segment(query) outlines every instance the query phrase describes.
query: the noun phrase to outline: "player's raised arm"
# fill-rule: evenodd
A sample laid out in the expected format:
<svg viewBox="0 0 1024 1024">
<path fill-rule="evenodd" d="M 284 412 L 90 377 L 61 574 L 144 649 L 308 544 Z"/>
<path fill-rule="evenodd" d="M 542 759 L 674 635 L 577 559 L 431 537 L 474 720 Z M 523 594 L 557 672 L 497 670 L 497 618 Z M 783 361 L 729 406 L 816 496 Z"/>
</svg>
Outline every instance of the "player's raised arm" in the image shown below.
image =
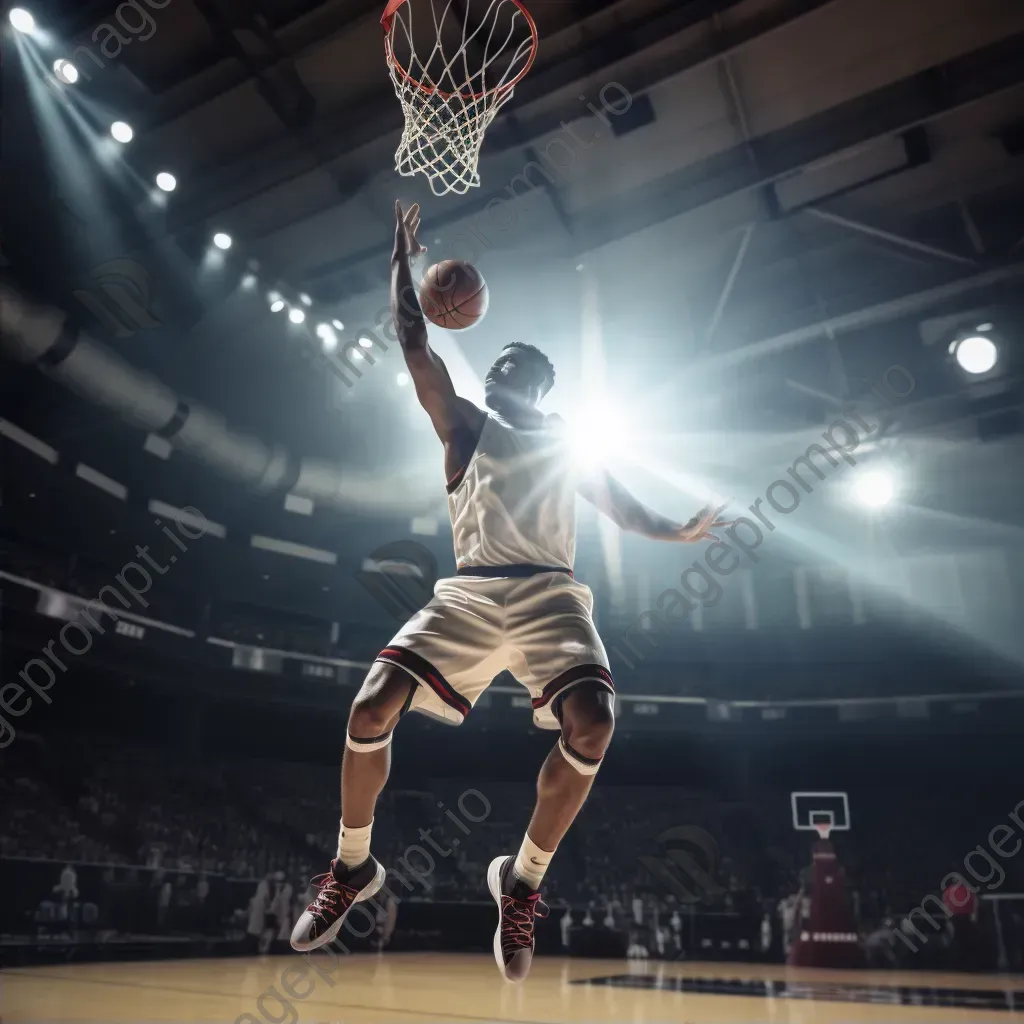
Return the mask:
<svg viewBox="0 0 1024 1024">
<path fill-rule="evenodd" d="M 580 495 L 590 502 L 622 529 L 653 539 L 677 542 L 694 542 L 719 539 L 712 531 L 732 525 L 729 521 L 718 519 L 726 506 L 709 506 L 701 510 L 684 525 L 653 512 L 641 503 L 618 481 L 605 471 L 596 478 L 584 481 L 578 488 Z"/>
<path fill-rule="evenodd" d="M 425 321 L 413 281 L 410 263 L 413 258 L 426 251 L 417 238 L 420 221 L 419 205 L 415 204 L 405 213 L 399 201 L 395 201 L 396 226 L 391 278 L 391 310 L 397 336 L 420 403 L 429 415 L 436 432 L 443 442 L 448 443 L 456 432 L 465 428 L 467 420 L 475 414 L 482 419 L 485 415 L 469 402 L 457 396 L 445 364 L 429 346 Z"/>
</svg>

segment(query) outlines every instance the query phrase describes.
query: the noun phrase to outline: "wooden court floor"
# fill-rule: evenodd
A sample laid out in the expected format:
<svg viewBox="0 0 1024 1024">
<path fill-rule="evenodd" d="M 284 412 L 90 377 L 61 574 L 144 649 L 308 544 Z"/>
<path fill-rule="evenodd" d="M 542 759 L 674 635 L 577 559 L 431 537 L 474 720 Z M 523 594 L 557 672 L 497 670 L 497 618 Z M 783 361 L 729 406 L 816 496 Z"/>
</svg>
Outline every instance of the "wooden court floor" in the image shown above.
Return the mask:
<svg viewBox="0 0 1024 1024">
<path fill-rule="evenodd" d="M 643 964 L 539 958 L 525 986 L 505 985 L 489 957 L 434 954 L 345 956 L 318 972 L 303 967 L 299 956 L 14 968 L 0 973 L 0 1016 L 4 1023 L 202 1021 L 278 1024 L 433 1024 L 443 1021 L 453 1024 L 583 1024 L 669 1024 L 914 1024 L 918 1022 L 1024 1022 L 1024 977 L 790 969 L 772 966 L 698 963 Z"/>
</svg>

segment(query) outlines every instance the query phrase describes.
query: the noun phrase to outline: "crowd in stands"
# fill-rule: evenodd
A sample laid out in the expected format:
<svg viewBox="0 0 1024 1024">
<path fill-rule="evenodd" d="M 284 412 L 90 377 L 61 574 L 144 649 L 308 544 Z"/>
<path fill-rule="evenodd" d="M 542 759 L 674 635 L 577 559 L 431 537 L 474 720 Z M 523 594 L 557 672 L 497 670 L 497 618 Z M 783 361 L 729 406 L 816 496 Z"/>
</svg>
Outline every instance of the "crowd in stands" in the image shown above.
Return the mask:
<svg viewBox="0 0 1024 1024">
<path fill-rule="evenodd" d="M 6 753 L 0 789 L 6 812 L 0 823 L 0 857 L 48 861 L 47 891 L 76 889 L 61 872 L 71 870 L 113 899 L 139 899 L 149 908 L 138 926 L 155 932 L 225 925 L 230 918 L 250 934 L 263 935 L 259 908 L 275 922 L 275 941 L 284 941 L 288 925 L 310 897 L 309 878 L 325 869 L 336 846 L 338 825 L 338 771 L 333 766 L 246 760 L 197 763 L 102 738 L 67 737 L 57 744 L 26 736 Z M 811 842 L 765 804 L 731 803 L 673 787 L 630 788 L 597 786 L 545 878 L 545 898 L 569 919 L 628 933 L 636 955 L 670 952 L 683 943 L 687 917 L 693 913 L 762 922 L 778 936 L 780 904 L 797 891 Z M 397 894 L 407 900 L 470 901 L 486 899 L 481 882 L 491 857 L 517 849 L 534 800 L 532 786 L 484 781 L 477 786 L 425 779 L 415 789 L 387 788 L 377 808 L 373 838 L 374 855 L 408 880 Z M 918 904 L 973 847 L 951 818 L 918 816 L 912 825 L 894 828 L 881 808 L 861 810 L 862 828 L 837 839 L 857 918 L 866 934 Z M 666 842 L 688 838 L 697 871 L 667 873 Z M 877 838 L 893 835 L 891 847 Z"/>
</svg>

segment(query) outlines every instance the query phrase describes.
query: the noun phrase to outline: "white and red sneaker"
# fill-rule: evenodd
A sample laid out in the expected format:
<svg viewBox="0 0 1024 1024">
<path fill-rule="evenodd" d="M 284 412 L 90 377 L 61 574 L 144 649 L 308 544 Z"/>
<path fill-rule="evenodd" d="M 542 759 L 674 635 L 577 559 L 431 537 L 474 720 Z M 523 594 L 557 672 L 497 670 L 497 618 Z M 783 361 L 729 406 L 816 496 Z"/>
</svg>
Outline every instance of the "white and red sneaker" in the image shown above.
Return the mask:
<svg viewBox="0 0 1024 1024">
<path fill-rule="evenodd" d="M 493 942 L 493 950 L 498 969 L 506 981 L 520 982 L 525 979 L 531 967 L 534 950 L 534 922 L 537 917 L 547 917 L 549 909 L 537 891 L 533 890 L 513 873 L 514 857 L 506 856 L 494 859 L 489 865 L 487 875 L 488 887 L 498 907 L 499 919 Z"/>
<path fill-rule="evenodd" d="M 371 856 L 358 868 L 348 869 L 337 859 L 333 860 L 329 873 L 313 878 L 311 884 L 319 889 L 316 896 L 296 922 L 290 940 L 292 948 L 300 952 L 308 952 L 333 940 L 338 933 L 348 913 L 356 903 L 370 898 L 383 886 L 386 872 L 382 865 Z"/>
</svg>

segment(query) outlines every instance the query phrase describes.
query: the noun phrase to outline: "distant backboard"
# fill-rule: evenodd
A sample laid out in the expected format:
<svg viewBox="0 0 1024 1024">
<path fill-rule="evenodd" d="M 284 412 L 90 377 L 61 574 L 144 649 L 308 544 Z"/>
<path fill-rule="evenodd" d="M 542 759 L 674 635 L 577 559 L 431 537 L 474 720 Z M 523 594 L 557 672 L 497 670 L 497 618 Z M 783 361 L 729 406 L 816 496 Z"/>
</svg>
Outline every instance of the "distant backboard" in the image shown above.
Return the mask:
<svg viewBox="0 0 1024 1024">
<path fill-rule="evenodd" d="M 838 831 L 846 831 L 850 829 L 850 819 L 848 795 L 844 792 L 823 792 L 801 791 L 791 793 L 791 802 L 793 829 L 805 831 L 821 831 L 821 827 L 827 826 L 827 832 Z"/>
</svg>

